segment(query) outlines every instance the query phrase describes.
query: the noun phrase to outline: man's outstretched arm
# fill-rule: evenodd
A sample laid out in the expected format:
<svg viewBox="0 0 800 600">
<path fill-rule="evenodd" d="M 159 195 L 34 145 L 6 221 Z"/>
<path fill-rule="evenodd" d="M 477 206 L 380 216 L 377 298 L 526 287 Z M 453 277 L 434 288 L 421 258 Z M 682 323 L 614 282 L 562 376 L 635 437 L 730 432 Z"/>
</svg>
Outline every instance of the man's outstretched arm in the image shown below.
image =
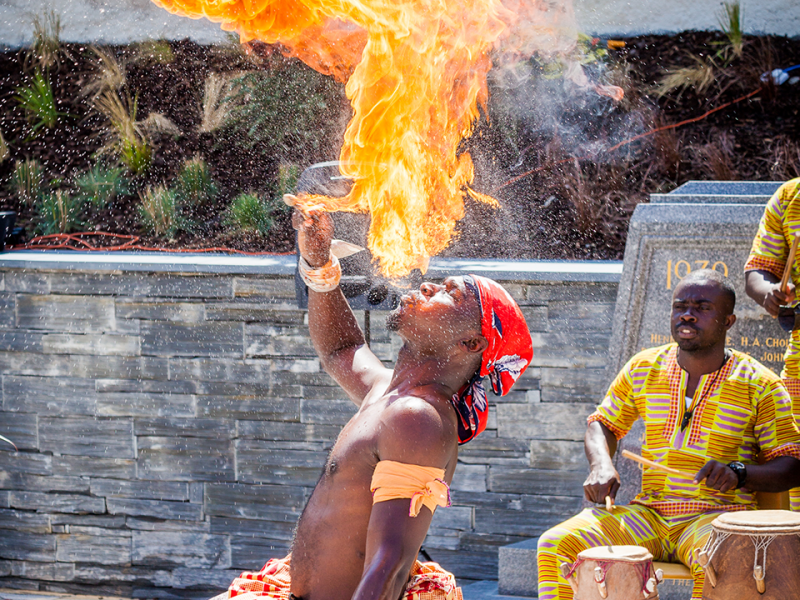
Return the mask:
<svg viewBox="0 0 800 600">
<path fill-rule="evenodd" d="M 366 344 L 363 333 L 341 290 L 337 287 L 334 291 L 320 293 L 309 289 L 308 309 L 310 337 L 323 367 L 345 391 L 356 404 L 360 405 L 366 395 L 375 384 L 387 378 L 391 373 L 371 351 Z M 326 264 L 330 258 L 330 247 L 333 234 L 333 224 L 329 214 L 322 212 L 315 213 L 310 219 L 304 219 L 296 210 L 292 220 L 299 233 L 299 247 L 302 255 L 312 268 L 318 268 Z"/>
<path fill-rule="evenodd" d="M 778 315 L 778 311 L 780 306 L 792 303 L 795 299 L 795 292 L 793 282 L 788 283 L 788 292 L 781 291 L 779 284 L 781 279 L 769 271 L 761 270 L 748 271 L 745 275 L 745 290 L 748 295 L 759 304 L 766 309 L 768 313 L 774 317 Z"/>
</svg>

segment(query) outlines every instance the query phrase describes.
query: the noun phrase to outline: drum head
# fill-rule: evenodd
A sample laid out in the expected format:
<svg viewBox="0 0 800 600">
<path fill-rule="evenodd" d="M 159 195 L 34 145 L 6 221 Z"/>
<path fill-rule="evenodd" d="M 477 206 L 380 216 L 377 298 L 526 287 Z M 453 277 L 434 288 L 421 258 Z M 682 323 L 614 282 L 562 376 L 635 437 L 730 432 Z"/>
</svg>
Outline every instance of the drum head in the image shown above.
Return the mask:
<svg viewBox="0 0 800 600">
<path fill-rule="evenodd" d="M 652 554 L 645 548 L 639 546 L 627 545 L 619 545 L 617 546 L 602 546 L 586 549 L 578 554 L 578 558 L 584 560 L 590 560 L 607 562 L 612 561 L 637 563 L 653 559 Z"/>
<path fill-rule="evenodd" d="M 714 519 L 713 528 L 732 533 L 768 535 L 800 533 L 800 513 L 781 510 L 759 510 L 753 511 L 727 512 Z"/>
</svg>

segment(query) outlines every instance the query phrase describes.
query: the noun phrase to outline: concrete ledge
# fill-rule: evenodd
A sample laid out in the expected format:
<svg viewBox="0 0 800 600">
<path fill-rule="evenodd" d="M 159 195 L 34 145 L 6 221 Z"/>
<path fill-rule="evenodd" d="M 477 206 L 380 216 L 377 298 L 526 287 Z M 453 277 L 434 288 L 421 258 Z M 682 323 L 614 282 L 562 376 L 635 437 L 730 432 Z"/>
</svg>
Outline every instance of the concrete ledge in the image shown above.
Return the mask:
<svg viewBox="0 0 800 600">
<path fill-rule="evenodd" d="M 499 548 L 499 561 L 498 572 L 499 578 L 498 587 L 499 593 L 516 596 L 533 597 L 538 597 L 538 583 L 537 550 L 538 538 L 534 538 Z"/>
<path fill-rule="evenodd" d="M 158 272 L 236 274 L 258 274 L 278 276 L 293 276 L 296 264 L 296 255 L 273 255 L 251 256 L 220 254 L 202 254 L 122 252 L 46 251 L 25 250 L 4 252 L 0 256 L 0 269 L 29 269 L 107 272 Z M 499 281 L 616 283 L 621 279 L 622 261 L 539 261 L 480 259 L 432 259 L 427 276 L 434 279 L 457 273 L 475 272 Z"/>
<path fill-rule="evenodd" d="M 498 590 L 498 581 L 487 580 L 475 583 L 462 587 L 462 593 L 465 600 L 516 600 L 522 597 L 505 595 L 501 594 Z"/>
</svg>

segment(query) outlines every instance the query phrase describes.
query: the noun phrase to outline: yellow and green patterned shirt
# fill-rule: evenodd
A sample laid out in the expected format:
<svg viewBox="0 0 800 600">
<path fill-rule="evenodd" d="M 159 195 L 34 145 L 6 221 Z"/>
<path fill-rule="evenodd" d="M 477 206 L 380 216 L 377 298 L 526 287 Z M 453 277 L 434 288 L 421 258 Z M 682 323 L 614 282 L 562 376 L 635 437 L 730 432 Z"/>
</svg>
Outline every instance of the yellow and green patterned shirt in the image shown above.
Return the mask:
<svg viewBox="0 0 800 600">
<path fill-rule="evenodd" d="M 800 234 L 800 177 L 784 183 L 770 199 L 760 222 L 758 232 L 754 240 L 744 271 L 765 270 L 779 278 L 782 277 L 794 236 Z M 800 331 L 793 331 L 787 348 L 782 376 L 788 379 L 800 379 Z M 800 292 L 800 271 L 798 264 L 800 252 L 792 265 L 791 279 Z"/>
<path fill-rule="evenodd" d="M 645 432 L 642 450 L 643 457 L 694 475 L 711 459 L 726 463 L 740 461 L 745 464 L 756 464 L 759 454 L 766 461 L 782 456 L 792 456 L 800 460 L 800 434 L 792 410 L 791 399 L 779 377 L 748 355 L 734 350 L 722 368 L 701 378 L 692 401 L 693 415 L 685 431 L 680 428 L 686 410 L 685 393 L 688 375 L 677 363 L 677 343 L 641 351 L 631 359 L 612 383 L 604 400 L 588 420 L 602 422 L 619 438 L 623 437 L 639 417 L 644 420 Z M 693 484 L 692 479 L 649 468 L 643 472 L 641 492 L 633 502 L 652 508 L 664 516 L 696 514 L 712 510 L 739 510 L 755 508 L 755 494 L 742 488 L 723 493 L 700 484 Z"/>
</svg>

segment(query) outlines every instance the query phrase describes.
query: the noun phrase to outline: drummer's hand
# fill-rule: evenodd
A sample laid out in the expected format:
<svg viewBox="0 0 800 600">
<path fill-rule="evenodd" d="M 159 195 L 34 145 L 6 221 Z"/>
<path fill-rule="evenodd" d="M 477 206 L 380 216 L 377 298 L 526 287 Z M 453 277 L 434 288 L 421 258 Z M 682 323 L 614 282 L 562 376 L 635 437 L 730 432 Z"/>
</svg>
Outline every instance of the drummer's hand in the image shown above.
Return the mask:
<svg viewBox="0 0 800 600">
<path fill-rule="evenodd" d="M 304 217 L 302 213 L 295 209 L 292 218 L 293 227 L 299 232 L 298 243 L 301 254 L 312 267 L 317 268 L 325 265 L 330 259 L 330 248 L 334 230 L 332 219 L 327 212 L 320 210 L 312 210 L 308 218 Z"/>
<path fill-rule="evenodd" d="M 734 471 L 724 463 L 713 460 L 706 463 L 695 476 L 694 483 L 700 483 L 705 479 L 705 485 L 710 488 L 725 492 L 735 489 L 738 483 L 738 477 Z"/>
<path fill-rule="evenodd" d="M 787 283 L 788 292 L 783 292 L 780 288 L 780 283 L 776 283 L 771 285 L 771 290 L 765 296 L 762 305 L 771 316 L 777 317 L 780 307 L 791 304 L 795 301 L 796 297 L 794 285 L 791 283 Z"/>
<path fill-rule="evenodd" d="M 593 468 L 584 483 L 584 491 L 586 499 L 597 504 L 603 504 L 608 495 L 613 501 L 620 486 L 620 476 L 612 464 L 608 466 Z"/>
</svg>

